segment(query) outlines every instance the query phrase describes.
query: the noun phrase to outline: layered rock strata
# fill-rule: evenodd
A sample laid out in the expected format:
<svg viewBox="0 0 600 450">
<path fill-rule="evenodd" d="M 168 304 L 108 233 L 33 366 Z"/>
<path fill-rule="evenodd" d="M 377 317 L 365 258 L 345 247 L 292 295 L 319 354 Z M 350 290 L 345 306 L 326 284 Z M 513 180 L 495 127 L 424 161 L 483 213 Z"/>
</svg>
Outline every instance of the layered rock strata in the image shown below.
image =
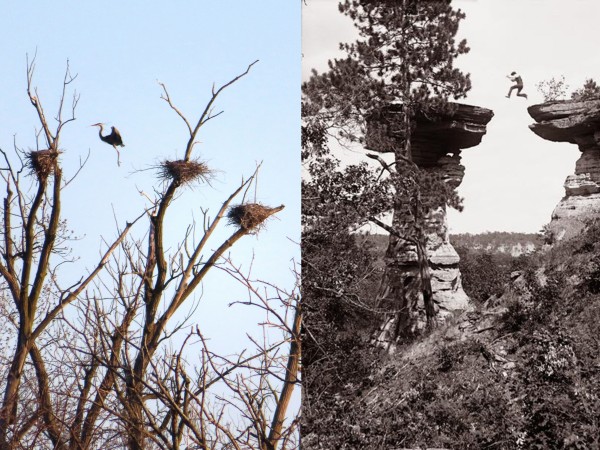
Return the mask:
<svg viewBox="0 0 600 450">
<path fill-rule="evenodd" d="M 486 126 L 493 116 L 493 112 L 488 109 L 462 104 L 454 104 L 452 110 L 445 114 L 419 118 L 411 137 L 412 160 L 422 169 L 436 173 L 454 189 L 460 185 L 464 176 L 465 169 L 461 162 L 460 154 L 463 149 L 477 146 L 486 132 Z M 432 270 L 432 284 L 434 307 L 438 317 L 443 318 L 458 310 L 470 310 L 472 306 L 462 287 L 460 272 L 458 266 L 460 258 L 450 242 L 446 210 L 444 206 L 429 212 L 426 225 L 428 231 L 427 252 L 429 263 Z M 388 265 L 401 272 L 404 280 L 416 279 L 418 268 L 415 250 L 408 245 L 401 251 L 392 252 L 388 251 L 387 258 L 394 257 L 391 265 L 388 259 Z M 399 110 L 392 107 L 384 117 L 388 136 L 401 141 L 402 137 L 400 132 L 401 116 Z M 366 147 L 379 152 L 384 152 L 378 145 L 376 139 L 367 132 Z M 424 305 L 420 304 L 421 312 L 420 316 L 424 318 Z"/>
<path fill-rule="evenodd" d="M 548 228 L 554 240 L 569 238 L 579 233 L 583 227 L 586 219 L 591 217 L 600 216 L 600 99 L 584 101 L 556 101 L 530 106 L 528 110 L 530 116 L 537 122 L 528 126 L 533 132 L 544 139 L 556 142 L 567 142 L 577 145 L 582 154 L 575 164 L 575 173 L 568 176 L 564 183 L 565 195 L 560 201 L 554 210 Z"/>
</svg>

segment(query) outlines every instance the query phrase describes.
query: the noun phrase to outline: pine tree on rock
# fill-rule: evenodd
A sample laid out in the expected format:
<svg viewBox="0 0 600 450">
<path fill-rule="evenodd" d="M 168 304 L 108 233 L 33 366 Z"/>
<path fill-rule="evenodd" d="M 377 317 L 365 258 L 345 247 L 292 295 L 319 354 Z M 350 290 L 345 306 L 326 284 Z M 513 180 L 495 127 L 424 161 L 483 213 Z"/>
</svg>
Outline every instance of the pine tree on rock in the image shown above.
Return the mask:
<svg viewBox="0 0 600 450">
<path fill-rule="evenodd" d="M 339 4 L 340 11 L 352 19 L 361 36 L 356 42 L 339 46 L 347 53 L 347 58 L 330 61 L 328 71 L 322 74 L 315 73 L 303 87 L 304 121 L 310 124 L 319 123 L 320 129 L 342 140 L 364 142 L 371 150 L 394 153 L 394 164 L 388 165 L 379 158 L 394 187 L 395 193 L 391 205 L 393 213 L 389 244 L 386 254 L 386 268 L 378 297 L 394 311 L 393 317 L 386 325 L 388 344 L 401 336 L 412 336 L 418 329 L 417 303 L 424 302 L 427 323 L 432 323 L 434 314 L 429 265 L 426 252 L 426 216 L 442 204 L 460 208 L 460 198 L 437 176 L 421 169 L 413 161 L 411 137 L 418 117 L 430 117 L 453 110 L 449 100 L 463 98 L 471 86 L 469 75 L 454 67 L 454 58 L 469 51 L 465 40 L 457 42 L 455 38 L 460 22 L 465 16 L 460 10 L 454 10 L 449 1 L 396 0 L 392 1 L 346 0 Z M 417 269 L 411 277 L 401 268 L 410 254 L 416 259 Z M 378 223 L 372 215 L 369 220 Z"/>
</svg>

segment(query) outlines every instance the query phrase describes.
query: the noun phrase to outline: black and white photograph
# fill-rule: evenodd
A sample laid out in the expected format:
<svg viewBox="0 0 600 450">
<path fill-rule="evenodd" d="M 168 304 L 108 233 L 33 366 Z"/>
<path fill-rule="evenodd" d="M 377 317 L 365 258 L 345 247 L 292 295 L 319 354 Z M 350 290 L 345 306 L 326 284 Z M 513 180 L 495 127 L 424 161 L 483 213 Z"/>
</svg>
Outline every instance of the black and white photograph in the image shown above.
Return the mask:
<svg viewBox="0 0 600 450">
<path fill-rule="evenodd" d="M 303 297 L 301 441 L 303 449 L 599 449 L 600 445 L 600 55 L 595 49 L 600 5 L 597 1 L 481 0 L 423 1 L 305 0 L 302 12 L 302 283 Z"/>
</svg>

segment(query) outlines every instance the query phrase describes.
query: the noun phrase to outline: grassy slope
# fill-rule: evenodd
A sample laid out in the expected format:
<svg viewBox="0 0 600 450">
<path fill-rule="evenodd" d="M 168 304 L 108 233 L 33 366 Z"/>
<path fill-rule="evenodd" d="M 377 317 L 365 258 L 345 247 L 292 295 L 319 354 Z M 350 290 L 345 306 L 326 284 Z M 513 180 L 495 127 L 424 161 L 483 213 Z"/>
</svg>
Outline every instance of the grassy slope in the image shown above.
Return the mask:
<svg viewBox="0 0 600 450">
<path fill-rule="evenodd" d="M 456 318 L 453 323 L 402 349 L 392 357 L 381 357 L 369 371 L 345 384 L 333 398 L 328 399 L 321 429 L 331 432 L 309 436 L 303 448 L 378 449 L 435 447 L 465 449 L 600 448 L 600 225 L 594 224 L 587 232 L 571 241 L 557 245 L 550 251 L 533 259 L 500 299 L 474 313 Z M 359 360 L 369 358 L 368 351 L 347 356 Z"/>
</svg>

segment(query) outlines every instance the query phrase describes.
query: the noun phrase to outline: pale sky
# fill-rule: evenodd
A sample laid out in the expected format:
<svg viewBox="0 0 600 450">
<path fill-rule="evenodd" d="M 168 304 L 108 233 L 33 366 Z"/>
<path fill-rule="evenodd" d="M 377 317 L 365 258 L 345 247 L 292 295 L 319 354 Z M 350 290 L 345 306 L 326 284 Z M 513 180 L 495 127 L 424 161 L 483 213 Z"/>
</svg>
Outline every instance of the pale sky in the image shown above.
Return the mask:
<svg viewBox="0 0 600 450">
<path fill-rule="evenodd" d="M 63 210 L 69 225 L 82 240 L 74 243 L 74 256 L 81 260 L 62 269 L 78 280 L 85 267 L 91 267 L 100 252 L 102 236 L 109 240 L 116 235 L 115 219 L 121 227 L 139 214 L 149 203 L 137 190 L 150 194 L 161 189 L 155 167 L 161 160 L 181 158 L 189 136 L 183 122 L 160 97 L 159 80 L 167 85 L 173 101 L 194 124 L 209 98 L 214 83 L 218 87 L 246 70 L 249 63 L 260 59 L 247 76 L 223 92 L 215 104 L 215 112 L 225 111 L 202 128 L 195 154 L 216 172 L 211 185 L 183 189 L 168 218 L 169 234 L 173 242 L 193 219 L 202 220 L 201 208 L 207 208 L 211 218 L 234 188 L 263 161 L 255 200 L 274 207 L 283 203 L 287 207 L 268 223 L 267 229 L 257 236 L 246 236 L 229 252 L 232 259 L 246 269 L 253 265 L 253 276 L 290 289 L 293 283 L 292 258 L 299 262 L 300 214 L 299 102 L 300 90 L 300 3 L 271 0 L 249 1 L 172 1 L 82 2 L 71 0 L 44 2 L 4 1 L 0 15 L 0 148 L 13 155 L 13 137 L 20 148 L 35 149 L 35 128 L 39 126 L 26 93 L 26 54 L 38 53 L 34 81 L 49 119 L 55 115 L 67 58 L 73 74 L 79 74 L 72 86 L 81 94 L 75 122 L 64 127 L 61 158 L 66 179 L 73 175 L 80 159 L 91 152 L 89 162 L 76 180 L 64 191 Z M 220 271 L 214 269 L 196 295 L 203 298 L 190 324 L 200 324 L 215 351 L 234 352 L 249 330 L 257 331 L 257 316 L 247 307 L 228 308 L 230 302 L 246 298 L 246 291 Z M 120 129 L 125 146 L 121 151 L 121 168 L 117 167 L 115 150 L 98 139 L 98 129 L 89 125 L 103 121 Z M 228 225 L 209 245 L 212 250 L 236 229 Z M 142 237 L 148 227 L 136 227 L 135 234 Z"/>
<path fill-rule="evenodd" d="M 471 74 L 473 88 L 462 102 L 492 109 L 494 116 L 480 145 L 462 152 L 462 163 L 466 168 L 465 178 L 458 190 L 464 198 L 464 212 L 449 211 L 450 232 L 516 231 L 536 232 L 550 220 L 552 211 L 564 194 L 563 184 L 566 176 L 573 173 L 580 153 L 575 145 L 549 142 L 534 135 L 527 127 L 533 121 L 526 111 L 527 106 L 544 101 L 535 85 L 541 81 L 564 75 L 570 92 L 583 85 L 586 78 L 600 79 L 600 55 L 595 48 L 597 43 L 596 20 L 600 15 L 600 3 L 596 0 L 576 0 L 568 2 L 560 0 L 454 0 L 453 6 L 464 11 L 467 16 L 461 23 L 458 36 L 467 39 L 471 52 L 454 60 L 456 66 Z M 326 70 L 328 59 L 341 56 L 337 43 L 355 40 L 356 35 L 351 21 L 337 11 L 338 0 L 309 0 L 303 8 L 303 81 L 309 77 L 311 68 Z M 522 75 L 529 100 L 505 97 L 511 84 L 505 76 L 514 70 Z M 342 151 L 344 161 L 360 160 L 361 152 Z"/>
</svg>

